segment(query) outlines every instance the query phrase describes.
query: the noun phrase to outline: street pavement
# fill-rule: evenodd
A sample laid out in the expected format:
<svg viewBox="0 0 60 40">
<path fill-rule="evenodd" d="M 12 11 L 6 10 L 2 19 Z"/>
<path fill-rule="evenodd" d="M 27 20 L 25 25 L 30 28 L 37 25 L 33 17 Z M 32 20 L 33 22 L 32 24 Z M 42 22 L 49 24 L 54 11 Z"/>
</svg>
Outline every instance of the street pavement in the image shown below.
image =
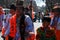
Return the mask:
<svg viewBox="0 0 60 40">
<path fill-rule="evenodd" d="M 34 24 L 35 35 L 36 33 L 37 27 L 38 29 L 41 25 L 42 27 L 42 22 L 38 22 L 38 20 L 32 24 Z M 4 40 L 1 38 L 1 31 L 0 34 L 0 40 Z M 41 21 L 41 20 L 40 19 L 40 21 Z"/>
</svg>

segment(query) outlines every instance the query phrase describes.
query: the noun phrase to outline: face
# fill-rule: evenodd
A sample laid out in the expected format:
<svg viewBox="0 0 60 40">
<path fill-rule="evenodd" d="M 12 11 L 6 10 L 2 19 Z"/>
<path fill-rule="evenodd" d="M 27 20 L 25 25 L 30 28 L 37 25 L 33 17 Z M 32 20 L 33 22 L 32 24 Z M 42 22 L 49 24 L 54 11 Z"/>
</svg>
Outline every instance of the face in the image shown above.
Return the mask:
<svg viewBox="0 0 60 40">
<path fill-rule="evenodd" d="M 10 8 L 10 12 L 13 16 L 15 14 L 15 10 L 11 9 Z"/>
<path fill-rule="evenodd" d="M 18 6 L 16 9 L 16 13 L 17 15 L 21 15 L 23 13 L 22 9 L 23 8 Z"/>
<path fill-rule="evenodd" d="M 48 22 L 44 21 L 43 23 L 43 27 L 47 27 L 51 24 Z"/>
<path fill-rule="evenodd" d="M 59 9 L 58 8 L 53 10 L 54 16 L 58 16 L 60 13 L 59 14 Z"/>
<path fill-rule="evenodd" d="M 54 16 L 58 16 L 58 12 L 53 12 L 54 14 Z"/>
<path fill-rule="evenodd" d="M 3 10 L 1 6 L 0 10 L 0 14 L 3 13 Z"/>
</svg>

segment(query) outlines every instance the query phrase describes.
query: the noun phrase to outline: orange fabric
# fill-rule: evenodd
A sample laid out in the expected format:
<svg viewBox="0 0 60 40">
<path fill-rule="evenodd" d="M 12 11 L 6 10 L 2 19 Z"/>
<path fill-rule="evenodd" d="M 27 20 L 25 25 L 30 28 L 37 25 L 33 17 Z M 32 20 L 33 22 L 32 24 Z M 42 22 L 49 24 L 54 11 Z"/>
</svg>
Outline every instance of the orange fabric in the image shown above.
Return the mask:
<svg viewBox="0 0 60 40">
<path fill-rule="evenodd" d="M 29 40 L 34 40 L 35 39 L 35 35 L 33 33 L 31 36 L 26 39 Z"/>
<path fill-rule="evenodd" d="M 35 40 L 35 34 L 31 34 L 31 36 L 27 37 L 26 40 Z M 21 38 L 18 39 L 21 40 Z"/>
<path fill-rule="evenodd" d="M 4 35 L 5 31 L 4 27 L 3 29 L 2 27 L 2 35 Z"/>
<path fill-rule="evenodd" d="M 60 40 L 60 30 L 56 30 L 56 39 L 59 40 Z"/>
<path fill-rule="evenodd" d="M 5 40 L 8 40 L 8 36 L 6 36 Z"/>
<path fill-rule="evenodd" d="M 10 36 L 14 38 L 16 34 L 16 15 L 15 15 L 11 17 L 10 22 L 10 32 L 9 36 Z"/>
</svg>

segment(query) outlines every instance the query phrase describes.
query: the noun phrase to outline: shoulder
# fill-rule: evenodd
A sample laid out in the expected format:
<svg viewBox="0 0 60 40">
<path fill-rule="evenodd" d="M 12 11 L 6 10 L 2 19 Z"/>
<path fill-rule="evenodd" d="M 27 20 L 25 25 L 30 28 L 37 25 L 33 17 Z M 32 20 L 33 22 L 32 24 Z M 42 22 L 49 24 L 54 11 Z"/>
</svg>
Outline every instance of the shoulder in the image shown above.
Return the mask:
<svg viewBox="0 0 60 40">
<path fill-rule="evenodd" d="M 31 19 L 29 15 L 25 15 L 25 20 L 27 21 L 31 21 Z"/>
<path fill-rule="evenodd" d="M 16 14 L 11 17 L 11 18 L 15 18 L 16 16 Z"/>
<path fill-rule="evenodd" d="M 11 16 L 10 20 L 16 19 L 16 13 L 15 15 Z"/>
<path fill-rule="evenodd" d="M 26 18 L 31 18 L 27 15 L 25 15 Z"/>
</svg>

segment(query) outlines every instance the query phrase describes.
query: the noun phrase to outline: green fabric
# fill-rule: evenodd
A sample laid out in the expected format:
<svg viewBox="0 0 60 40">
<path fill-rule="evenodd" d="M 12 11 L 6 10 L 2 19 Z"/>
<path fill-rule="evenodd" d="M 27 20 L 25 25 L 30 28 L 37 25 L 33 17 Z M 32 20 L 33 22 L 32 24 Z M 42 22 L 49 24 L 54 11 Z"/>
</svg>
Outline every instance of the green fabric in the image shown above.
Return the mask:
<svg viewBox="0 0 60 40">
<path fill-rule="evenodd" d="M 42 29 L 38 28 L 37 31 L 41 36 L 40 36 L 39 40 L 56 40 L 55 35 L 52 36 L 48 38 L 46 38 L 46 32 L 41 30 Z"/>
</svg>

